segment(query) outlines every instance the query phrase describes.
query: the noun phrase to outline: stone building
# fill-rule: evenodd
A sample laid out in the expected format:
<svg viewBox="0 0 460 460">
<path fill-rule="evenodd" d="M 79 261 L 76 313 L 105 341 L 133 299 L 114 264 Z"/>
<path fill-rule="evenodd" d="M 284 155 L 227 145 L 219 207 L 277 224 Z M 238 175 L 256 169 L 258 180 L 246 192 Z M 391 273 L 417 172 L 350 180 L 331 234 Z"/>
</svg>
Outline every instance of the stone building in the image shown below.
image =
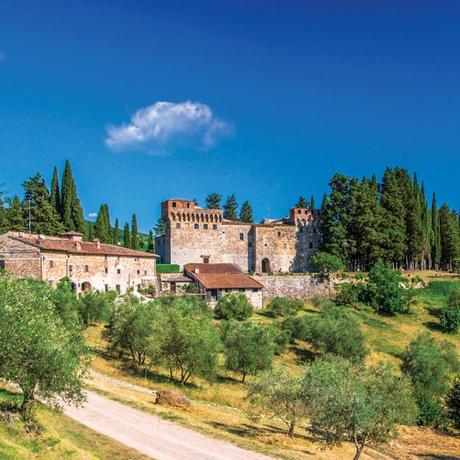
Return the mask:
<svg viewBox="0 0 460 460">
<path fill-rule="evenodd" d="M 226 263 L 237 264 L 244 272 L 267 273 L 292 272 L 305 272 L 310 268 L 309 260 L 318 248 L 320 239 L 319 226 L 319 211 L 300 208 L 292 208 L 288 217 L 277 219 L 267 219 L 258 224 L 251 224 L 226 220 L 223 216 L 222 210 L 201 208 L 193 200 L 171 199 L 162 203 L 161 216 L 166 225 L 166 234 L 156 238 L 156 247 L 163 263 L 179 264 L 182 268 L 186 263 Z"/>
<path fill-rule="evenodd" d="M 157 284 L 156 273 L 156 255 L 113 245 L 103 244 L 96 240 L 89 242 L 82 241 L 83 234 L 72 232 L 68 232 L 59 238 L 40 235 L 34 235 L 15 232 L 9 232 L 0 236 L 0 267 L 9 271 L 16 275 L 38 278 L 43 280 L 54 286 L 64 277 L 68 277 L 72 282 L 76 293 L 89 289 L 101 291 L 116 290 L 119 294 L 123 294 L 129 289 L 137 290 L 144 286 Z"/>
<path fill-rule="evenodd" d="M 234 264 L 222 263 L 211 263 L 207 264 L 203 263 L 191 263 L 184 266 L 184 274 L 195 282 L 198 288 L 198 292 L 203 295 L 206 301 L 212 305 L 214 304 L 224 295 L 231 292 L 237 292 L 244 293 L 253 306 L 258 309 L 262 308 L 263 304 L 263 285 L 250 276 L 242 272 L 241 268 Z"/>
</svg>

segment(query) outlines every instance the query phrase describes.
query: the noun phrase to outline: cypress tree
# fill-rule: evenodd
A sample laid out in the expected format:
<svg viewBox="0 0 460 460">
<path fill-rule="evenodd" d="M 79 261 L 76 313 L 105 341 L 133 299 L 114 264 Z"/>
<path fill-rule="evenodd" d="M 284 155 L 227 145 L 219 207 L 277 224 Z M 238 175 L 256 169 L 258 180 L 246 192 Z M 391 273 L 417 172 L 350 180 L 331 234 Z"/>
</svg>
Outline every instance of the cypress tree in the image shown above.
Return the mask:
<svg viewBox="0 0 460 460">
<path fill-rule="evenodd" d="M 115 224 L 113 232 L 113 244 L 118 245 L 119 243 L 119 221 L 117 217 L 115 220 Z"/>
<path fill-rule="evenodd" d="M 0 191 L 0 233 L 2 233 L 6 232 L 9 228 L 9 223 L 7 217 L 7 213 L 4 205 L 3 196 L 3 192 Z"/>
<path fill-rule="evenodd" d="M 139 250 L 140 243 L 139 239 L 137 221 L 136 214 L 133 214 L 132 218 L 131 237 L 131 248 L 137 250 Z"/>
<path fill-rule="evenodd" d="M 155 243 L 152 230 L 150 230 L 148 235 L 147 246 L 146 250 L 150 253 L 154 253 L 155 251 Z"/>
<path fill-rule="evenodd" d="M 308 208 L 308 204 L 304 196 L 300 196 L 298 201 L 295 206 L 297 208 L 304 208 L 304 209 Z"/>
<path fill-rule="evenodd" d="M 71 166 L 69 160 L 66 160 L 61 183 L 61 193 L 60 206 L 62 222 L 67 230 L 78 231 L 84 233 L 86 229 L 86 225 L 80 201 L 77 194 L 76 185 L 74 181 Z"/>
<path fill-rule="evenodd" d="M 427 201 L 426 199 L 424 183 L 422 182 L 420 193 L 421 218 L 422 220 L 422 232 L 423 236 L 422 243 L 422 264 L 421 268 L 426 269 L 427 267 L 431 267 L 431 223 L 430 214 Z"/>
<path fill-rule="evenodd" d="M 110 226 L 108 206 L 104 204 L 100 206 L 100 207 L 94 226 L 94 233 L 95 237 L 99 238 L 101 242 L 106 243 L 111 243 L 113 238 L 113 234 Z"/>
<path fill-rule="evenodd" d="M 41 175 L 38 173 L 23 183 L 24 193 L 25 191 L 23 204 L 24 220 L 28 223 L 29 213 L 30 209 L 31 229 L 33 233 L 52 235 L 58 235 L 64 232 L 64 228 L 55 209 L 50 205 L 50 196 L 44 180 Z"/>
<path fill-rule="evenodd" d="M 93 241 L 94 239 L 94 226 L 92 222 L 87 221 L 86 223 L 85 238 L 86 241 Z"/>
<path fill-rule="evenodd" d="M 460 256 L 460 239 L 458 219 L 456 212 L 449 209 L 447 204 L 443 204 L 439 211 L 441 242 L 441 264 L 444 269 L 448 270 L 452 270 L 457 263 Z"/>
<path fill-rule="evenodd" d="M 130 233 L 129 224 L 126 222 L 124 226 L 123 241 L 123 246 L 127 248 L 130 248 L 131 246 L 131 242 Z"/>
<path fill-rule="evenodd" d="M 221 209 L 221 205 L 222 195 L 216 193 L 212 193 L 207 196 L 205 200 L 206 208 L 211 209 Z"/>
<path fill-rule="evenodd" d="M 223 217 L 226 219 L 233 221 L 237 221 L 238 219 L 238 206 L 235 195 L 233 193 L 232 195 L 228 196 L 223 208 Z"/>
<path fill-rule="evenodd" d="M 59 215 L 61 215 L 60 196 L 59 182 L 58 175 L 58 171 L 56 167 L 54 167 L 51 185 L 50 196 L 50 202 L 51 204 Z"/>
<path fill-rule="evenodd" d="M 310 210 L 314 210 L 315 208 L 315 199 L 313 194 L 311 194 L 310 202 L 309 207 Z"/>
<path fill-rule="evenodd" d="M 17 195 L 12 198 L 13 199 L 9 199 L 8 206 L 6 212 L 6 216 L 9 230 L 22 231 L 27 231 L 27 224 L 24 218 L 24 211 L 20 200 Z"/>
<path fill-rule="evenodd" d="M 253 211 L 251 206 L 249 202 L 245 201 L 242 205 L 240 211 L 239 219 L 241 222 L 248 223 L 253 223 Z"/>
<path fill-rule="evenodd" d="M 439 213 L 437 207 L 436 193 L 433 193 L 432 198 L 432 202 L 430 215 L 431 221 L 431 258 L 432 264 L 431 268 L 438 269 L 440 268 L 441 258 L 441 239 L 440 222 Z"/>
</svg>

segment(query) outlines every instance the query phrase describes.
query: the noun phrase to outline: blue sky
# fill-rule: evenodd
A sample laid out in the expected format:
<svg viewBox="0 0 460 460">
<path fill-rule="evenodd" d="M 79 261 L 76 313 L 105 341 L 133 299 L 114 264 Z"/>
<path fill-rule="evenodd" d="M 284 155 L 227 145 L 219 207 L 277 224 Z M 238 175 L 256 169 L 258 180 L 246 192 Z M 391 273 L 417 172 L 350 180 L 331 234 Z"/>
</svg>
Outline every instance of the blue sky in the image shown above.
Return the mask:
<svg viewBox="0 0 460 460">
<path fill-rule="evenodd" d="M 126 221 L 136 211 L 142 229 L 149 229 L 158 217 L 160 201 L 172 196 L 203 199 L 210 192 L 235 193 L 239 201 L 250 200 L 257 218 L 284 216 L 300 194 L 316 194 L 318 203 L 335 171 L 358 176 L 382 173 L 387 165 L 407 167 L 424 179 L 429 193 L 436 190 L 441 200 L 459 208 L 458 181 L 460 166 L 460 3 L 441 1 L 280 1 L 260 0 L 132 1 L 31 2 L 0 0 L 0 182 L 9 194 L 21 193 L 21 181 L 39 170 L 48 180 L 55 164 L 61 171 L 66 158 L 70 158 L 86 214 L 97 211 L 101 202 L 109 203 L 112 215 Z"/>
</svg>

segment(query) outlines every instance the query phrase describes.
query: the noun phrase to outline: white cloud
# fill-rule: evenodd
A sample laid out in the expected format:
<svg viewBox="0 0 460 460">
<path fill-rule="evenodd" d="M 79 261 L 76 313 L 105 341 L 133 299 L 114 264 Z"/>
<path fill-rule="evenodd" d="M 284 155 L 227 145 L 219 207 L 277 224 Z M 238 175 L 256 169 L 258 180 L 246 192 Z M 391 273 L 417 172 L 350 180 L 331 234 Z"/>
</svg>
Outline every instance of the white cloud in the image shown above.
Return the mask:
<svg viewBox="0 0 460 460">
<path fill-rule="evenodd" d="M 230 124 L 216 117 L 208 105 L 195 102 L 188 101 L 183 103 L 157 102 L 150 106 L 139 109 L 131 118 L 129 123 L 118 126 L 111 126 L 107 128 L 108 135 L 104 142 L 111 149 L 118 152 L 137 149 L 143 150 L 151 154 L 164 154 L 175 150 L 194 147 L 202 149 L 208 149 L 214 146 L 221 137 L 230 134 L 232 129 Z"/>
<path fill-rule="evenodd" d="M 91 218 L 96 218 L 98 214 L 95 212 L 90 212 L 89 214 L 88 212 L 88 217 Z"/>
</svg>

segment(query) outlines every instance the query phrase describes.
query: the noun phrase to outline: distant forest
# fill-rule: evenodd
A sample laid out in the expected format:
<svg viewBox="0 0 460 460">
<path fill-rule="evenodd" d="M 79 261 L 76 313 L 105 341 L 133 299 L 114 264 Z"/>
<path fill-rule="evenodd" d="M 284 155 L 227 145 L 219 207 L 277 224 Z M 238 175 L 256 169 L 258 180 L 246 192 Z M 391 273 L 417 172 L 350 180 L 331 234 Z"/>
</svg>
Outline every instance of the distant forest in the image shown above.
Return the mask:
<svg viewBox="0 0 460 460">
<path fill-rule="evenodd" d="M 350 271 L 367 270 L 378 260 L 383 260 L 395 268 L 416 269 L 439 269 L 453 271 L 460 271 L 460 214 L 445 203 L 439 207 L 435 193 L 427 200 L 424 183 L 419 181 L 415 173 L 412 177 L 406 169 L 387 167 L 380 183 L 376 178 L 359 178 L 336 174 L 329 183 L 330 192 L 324 195 L 321 206 L 321 250 L 340 258 Z M 97 237 L 103 242 L 146 251 L 154 252 L 154 235 L 165 234 L 165 224 L 159 219 L 154 228 L 146 235 L 138 231 L 136 214 L 121 227 L 118 218 L 112 223 L 108 204 L 101 204 L 95 223 L 85 220 L 70 163 L 67 159 L 60 182 L 56 167 L 53 172 L 49 189 L 40 172 L 23 183 L 24 197 L 5 197 L 0 191 L 0 233 L 8 230 L 29 231 L 49 235 L 59 235 L 66 231 L 78 231 L 84 234 L 87 241 Z M 235 195 L 231 194 L 222 205 L 222 195 L 212 192 L 206 199 L 206 207 L 223 209 L 224 217 L 231 220 L 253 223 L 253 208 L 247 200 L 239 208 Z M 302 195 L 294 206 L 315 209 L 315 200 L 313 196 L 307 201 Z"/>
</svg>

